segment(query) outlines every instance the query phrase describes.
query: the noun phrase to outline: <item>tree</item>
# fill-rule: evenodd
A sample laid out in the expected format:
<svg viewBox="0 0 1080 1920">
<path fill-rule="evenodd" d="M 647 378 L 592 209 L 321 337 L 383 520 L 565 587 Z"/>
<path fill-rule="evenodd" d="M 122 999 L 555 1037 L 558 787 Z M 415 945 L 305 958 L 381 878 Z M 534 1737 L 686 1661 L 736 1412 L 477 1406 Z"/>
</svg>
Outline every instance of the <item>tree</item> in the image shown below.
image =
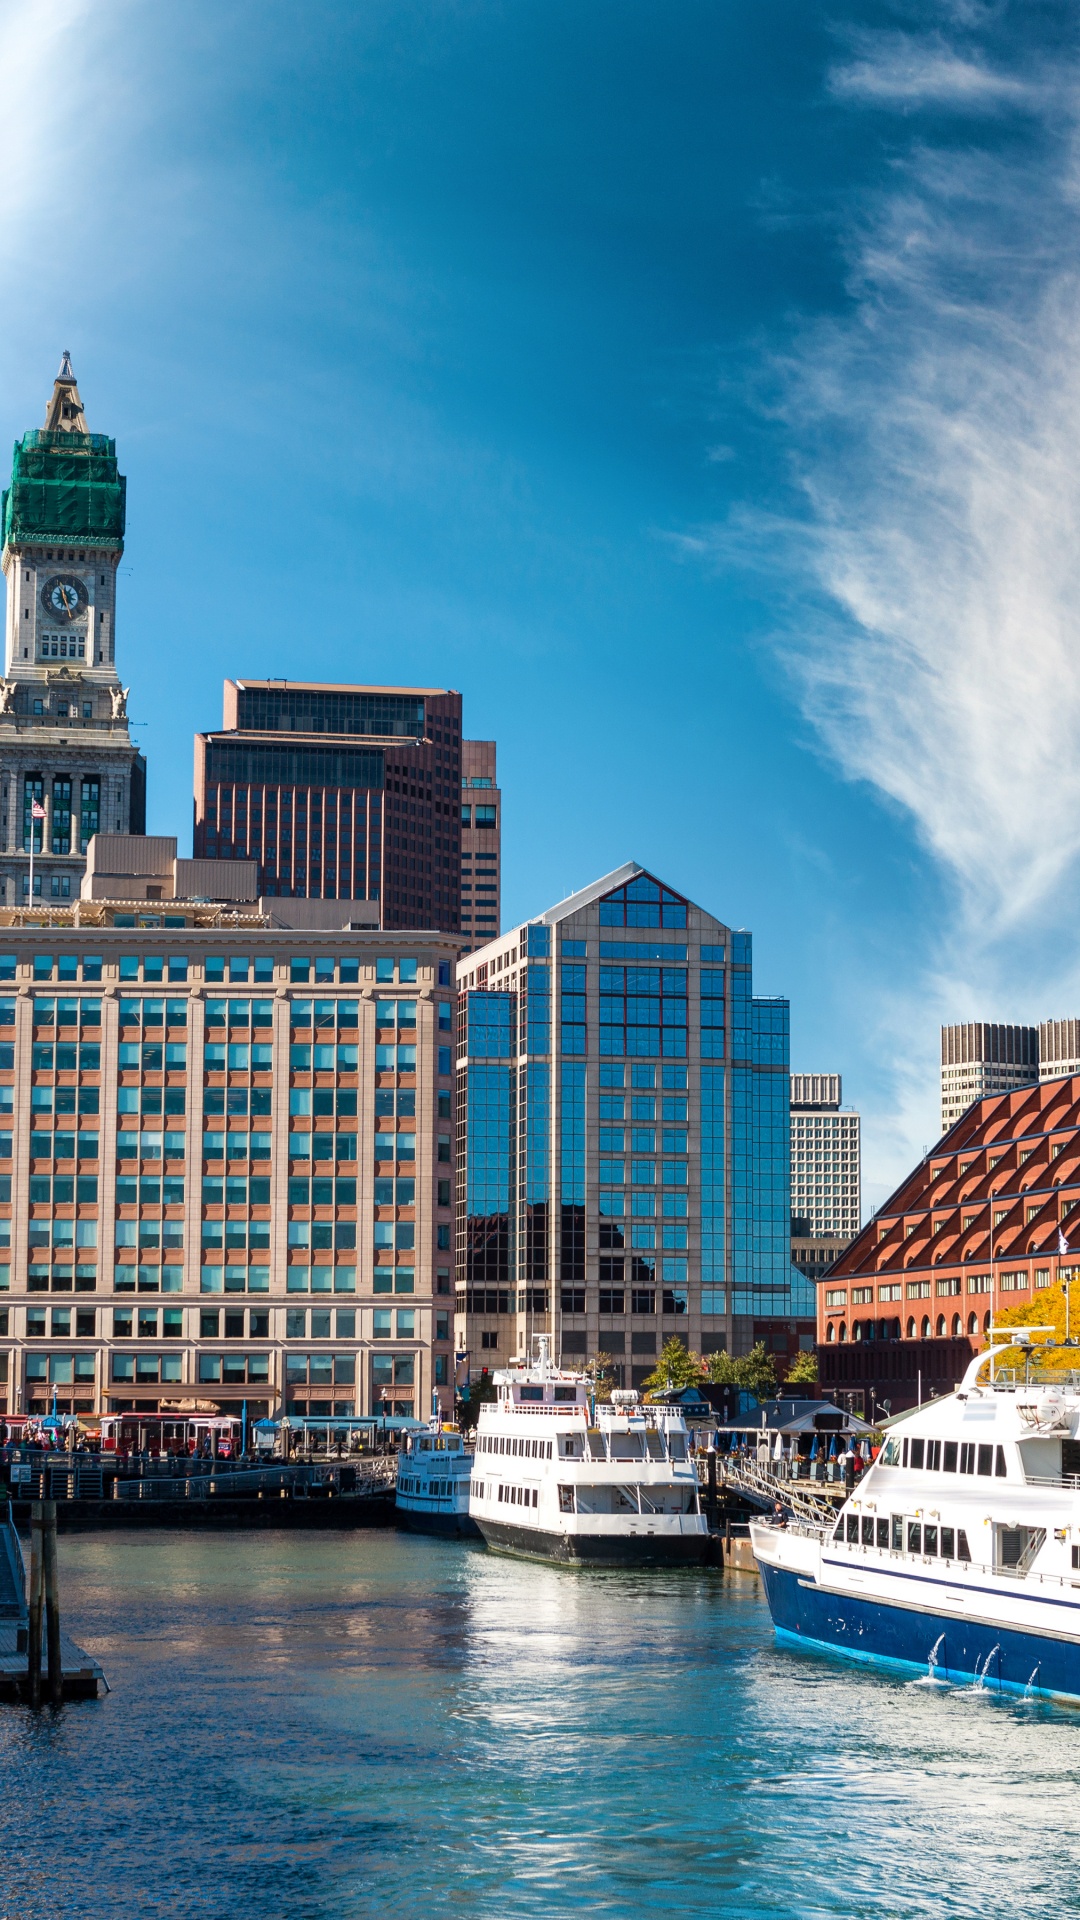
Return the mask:
<svg viewBox="0 0 1080 1920">
<path fill-rule="evenodd" d="M 736 1386 L 753 1393 L 761 1400 L 776 1395 L 777 1383 L 775 1364 L 771 1356 L 767 1354 L 763 1342 L 758 1342 L 747 1355 L 736 1358 L 723 1351 L 713 1354 L 708 1363 L 708 1378 L 711 1383 Z"/>
<path fill-rule="evenodd" d="M 680 1389 L 691 1386 L 699 1386 L 704 1378 L 704 1364 L 699 1355 L 689 1350 L 678 1336 L 673 1336 L 664 1343 L 656 1368 L 643 1383 L 644 1391 L 648 1394 L 660 1393 L 671 1388 Z"/>
<path fill-rule="evenodd" d="M 463 1431 L 469 1431 L 475 1428 L 478 1423 L 480 1408 L 482 1404 L 496 1401 L 497 1391 L 488 1369 L 484 1367 L 478 1379 L 471 1380 L 467 1392 L 459 1398 L 459 1425 Z"/>
<path fill-rule="evenodd" d="M 592 1380 L 595 1399 L 598 1403 L 610 1403 L 612 1386 L 614 1379 L 614 1362 L 611 1356 L 603 1352 L 598 1352 L 587 1364 L 586 1371 Z"/>
<path fill-rule="evenodd" d="M 785 1386 L 817 1384 L 819 1376 L 817 1355 L 813 1352 L 802 1350 L 798 1355 L 784 1381 Z"/>
</svg>

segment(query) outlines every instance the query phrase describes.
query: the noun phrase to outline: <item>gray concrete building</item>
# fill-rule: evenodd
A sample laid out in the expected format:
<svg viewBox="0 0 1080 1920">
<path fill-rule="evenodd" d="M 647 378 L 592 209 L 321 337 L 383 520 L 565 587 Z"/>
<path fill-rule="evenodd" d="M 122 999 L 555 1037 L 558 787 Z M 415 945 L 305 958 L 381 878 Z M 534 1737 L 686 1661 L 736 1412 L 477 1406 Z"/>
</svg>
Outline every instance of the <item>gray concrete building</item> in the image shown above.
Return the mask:
<svg viewBox="0 0 1080 1920">
<path fill-rule="evenodd" d="M 988 1094 L 1007 1092 L 1023 1086 L 1036 1084 L 1040 1077 L 1038 1028 L 985 1022 L 966 1022 L 941 1027 L 941 1130 L 945 1134 L 974 1102 Z"/>
<path fill-rule="evenodd" d="M 118 471 L 114 440 L 90 432 L 69 357 L 65 352 L 41 430 L 27 432 L 15 446 L 11 482 L 2 504 L 2 564 L 6 582 L 5 667 L 0 689 L 0 905 L 77 899 L 88 845 L 98 831 L 141 833 L 145 827 L 145 764 L 129 734 L 126 691 L 118 675 L 116 657 L 116 573 L 124 549 L 125 481 Z"/>
</svg>

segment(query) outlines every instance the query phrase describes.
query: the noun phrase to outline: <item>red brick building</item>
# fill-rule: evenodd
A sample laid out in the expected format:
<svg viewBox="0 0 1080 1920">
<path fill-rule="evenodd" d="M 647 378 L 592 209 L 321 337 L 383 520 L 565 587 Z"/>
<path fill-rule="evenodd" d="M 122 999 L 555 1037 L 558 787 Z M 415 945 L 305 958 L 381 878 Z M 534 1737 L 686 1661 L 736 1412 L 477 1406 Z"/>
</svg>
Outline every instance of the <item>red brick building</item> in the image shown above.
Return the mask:
<svg viewBox="0 0 1080 1920">
<path fill-rule="evenodd" d="M 1080 1205 L 1080 1075 L 984 1097 L 972 1106 L 878 1212 L 819 1283 L 817 1340 L 822 1383 L 827 1389 L 862 1393 L 866 1405 L 889 1397 L 894 1411 L 931 1391 L 950 1391 L 999 1310 L 1030 1300 L 1035 1290 L 1080 1274 L 1080 1216 L 1069 1218 Z M 1058 1253 L 1062 1233 L 1070 1252 Z"/>
</svg>

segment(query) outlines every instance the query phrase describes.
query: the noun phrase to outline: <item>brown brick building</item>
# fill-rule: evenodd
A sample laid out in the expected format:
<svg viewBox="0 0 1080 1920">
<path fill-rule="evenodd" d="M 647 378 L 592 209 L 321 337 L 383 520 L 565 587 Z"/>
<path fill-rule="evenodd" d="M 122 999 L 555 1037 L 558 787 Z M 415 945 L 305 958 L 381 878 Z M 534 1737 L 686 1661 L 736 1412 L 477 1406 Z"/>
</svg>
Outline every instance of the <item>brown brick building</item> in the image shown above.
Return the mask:
<svg viewBox="0 0 1080 1920">
<path fill-rule="evenodd" d="M 941 1392 L 951 1389 L 1000 1309 L 1024 1303 L 1036 1290 L 1080 1275 L 1080 1216 L 1069 1218 L 1080 1205 L 1080 1075 L 987 1096 L 974 1104 L 885 1204 L 818 1285 L 818 1347 L 823 1385 L 891 1398 L 894 1411 L 917 1398 L 919 1372 Z M 924 1366 L 918 1367 L 913 1348 L 919 1347 Z"/>
</svg>

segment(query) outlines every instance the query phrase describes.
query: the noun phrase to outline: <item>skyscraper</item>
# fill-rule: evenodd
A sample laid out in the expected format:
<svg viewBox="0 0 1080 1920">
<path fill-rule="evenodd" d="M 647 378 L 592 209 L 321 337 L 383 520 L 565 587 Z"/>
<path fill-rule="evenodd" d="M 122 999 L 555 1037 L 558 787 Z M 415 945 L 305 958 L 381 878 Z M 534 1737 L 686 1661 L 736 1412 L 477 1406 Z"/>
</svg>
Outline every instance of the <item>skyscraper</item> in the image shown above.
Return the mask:
<svg viewBox="0 0 1080 1920">
<path fill-rule="evenodd" d="M 500 930 L 501 846 L 502 799 L 496 774 L 496 743 L 492 741 L 464 741 L 462 747 L 461 840 L 462 894 L 461 922 L 464 940 L 479 947 L 497 936 Z"/>
<path fill-rule="evenodd" d="M 461 931 L 461 694 L 445 689 L 231 680 L 225 682 L 222 730 L 196 736 L 194 857 L 255 859 L 259 866 L 259 892 L 265 895 L 380 900 L 383 926 Z"/>
<path fill-rule="evenodd" d="M 142 833 L 145 826 L 145 763 L 129 736 L 126 692 L 116 670 L 116 573 L 124 549 L 125 481 L 118 471 L 114 440 L 89 430 L 69 356 L 65 351 L 42 429 L 28 432 L 15 444 L 11 482 L 2 502 L 2 564 L 7 583 L 4 680 L 0 686 L 0 902 L 13 906 L 30 900 L 33 851 L 33 898 L 43 900 L 77 899 L 89 840 L 98 830 Z"/>
<path fill-rule="evenodd" d="M 791 1119 L 792 1261 L 808 1278 L 816 1280 L 859 1230 L 861 1213 L 860 1115 L 841 1108 L 842 1084 L 839 1074 L 793 1074 L 790 1079 Z"/>
<path fill-rule="evenodd" d="M 941 1121 L 943 1134 L 949 1130 L 974 1101 L 987 1094 L 1005 1092 L 1039 1081 L 1039 1032 L 1033 1027 L 977 1022 L 970 1022 L 941 1027 Z"/>
<path fill-rule="evenodd" d="M 458 967 L 456 1280 L 457 1340 L 473 1371 L 524 1352 L 533 1334 L 547 1332 L 564 1360 L 605 1352 L 626 1384 L 640 1384 L 670 1333 L 702 1351 L 746 1351 L 758 1337 L 786 1351 L 792 1339 L 787 1001 L 752 994 L 751 935 L 734 931 L 632 862 L 468 956 Z"/>
</svg>

